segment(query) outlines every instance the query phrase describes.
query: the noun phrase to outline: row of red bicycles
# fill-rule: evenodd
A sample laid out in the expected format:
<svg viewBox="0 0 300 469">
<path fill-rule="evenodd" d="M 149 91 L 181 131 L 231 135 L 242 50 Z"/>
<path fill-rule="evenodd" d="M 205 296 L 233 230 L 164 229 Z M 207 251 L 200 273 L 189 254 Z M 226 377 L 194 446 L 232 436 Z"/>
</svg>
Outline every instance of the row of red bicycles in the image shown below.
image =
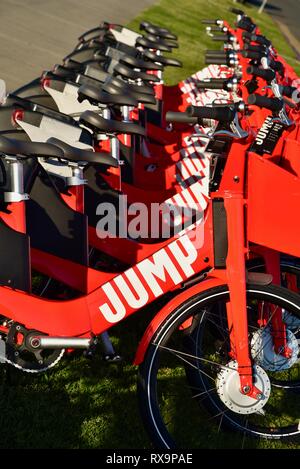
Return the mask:
<svg viewBox="0 0 300 469">
<path fill-rule="evenodd" d="M 54 367 L 67 354 L 80 348 L 88 357 L 98 352 L 97 344 L 101 341 L 106 361 L 116 363 L 121 359 L 111 343 L 108 330 L 153 302 L 154 315 L 137 346 L 134 364 L 139 366 L 138 395 L 142 419 L 153 444 L 162 449 L 197 448 L 203 440 L 203 422 L 209 418 L 217 430 L 234 431 L 244 436 L 274 439 L 290 439 L 300 435 L 300 372 L 299 355 L 300 337 L 299 256 L 300 226 L 297 215 L 300 202 L 300 174 L 299 78 L 248 16 L 240 10 L 232 9 L 237 18 L 233 27 L 221 19 L 203 21 L 208 36 L 222 48 L 205 51 L 205 68 L 175 86 L 165 86 L 162 76 L 166 66 L 181 67 L 181 63 L 168 53 L 178 47 L 178 38 L 166 28 L 143 21 L 139 34 L 121 25 L 104 23 L 80 36 L 74 50 L 53 68 L 23 87 L 8 94 L 0 109 L 0 247 L 0 361 L 27 373 L 42 373 Z"/>
</svg>

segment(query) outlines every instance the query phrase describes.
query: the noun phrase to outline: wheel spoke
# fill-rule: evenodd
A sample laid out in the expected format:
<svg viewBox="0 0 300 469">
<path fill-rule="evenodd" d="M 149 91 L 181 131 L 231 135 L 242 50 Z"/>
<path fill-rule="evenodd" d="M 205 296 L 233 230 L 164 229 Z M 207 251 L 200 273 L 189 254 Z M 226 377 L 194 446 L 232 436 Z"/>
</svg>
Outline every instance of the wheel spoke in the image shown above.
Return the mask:
<svg viewBox="0 0 300 469">
<path fill-rule="evenodd" d="M 159 348 L 166 350 L 174 354 L 179 358 L 183 358 L 180 356 L 186 356 L 194 359 L 195 360 L 201 361 L 217 366 L 221 368 L 235 370 L 234 368 L 224 365 L 218 363 L 211 360 L 206 359 L 202 357 L 200 357 L 193 355 L 177 350 L 171 349 L 171 348 L 159 345 Z M 195 365 L 194 368 L 198 369 Z"/>
</svg>

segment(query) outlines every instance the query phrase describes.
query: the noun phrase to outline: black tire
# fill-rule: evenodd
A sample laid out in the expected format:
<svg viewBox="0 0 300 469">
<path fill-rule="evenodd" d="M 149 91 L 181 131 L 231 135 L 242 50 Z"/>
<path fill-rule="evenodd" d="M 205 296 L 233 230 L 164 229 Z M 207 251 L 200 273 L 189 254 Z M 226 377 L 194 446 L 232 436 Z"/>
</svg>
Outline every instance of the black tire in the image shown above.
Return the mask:
<svg viewBox="0 0 300 469">
<path fill-rule="evenodd" d="M 201 386 L 197 387 L 197 394 L 201 394 L 205 386 L 205 376 L 198 363 L 181 354 L 187 350 L 186 343 L 197 328 L 201 331 L 201 320 L 206 313 L 205 309 L 217 302 L 228 301 L 229 296 L 228 287 L 224 285 L 206 291 L 190 299 L 171 313 L 158 329 L 153 336 L 139 371 L 138 386 L 138 394 L 142 418 L 149 436 L 156 447 L 162 449 L 206 447 L 203 441 L 203 434 L 207 420 L 207 409 L 212 416 L 222 415 L 222 422 L 217 421 L 219 430 L 223 424 L 228 427 L 245 435 L 277 439 L 281 438 L 298 437 L 300 433 L 299 420 L 295 417 L 294 412 L 300 414 L 299 394 L 291 393 L 290 398 L 294 399 L 296 408 L 291 410 L 292 415 L 284 418 L 288 425 L 278 428 L 272 423 L 271 427 L 261 428 L 261 422 L 257 425 L 242 423 L 244 417 L 227 409 L 215 391 L 207 392 L 204 400 L 199 399 L 204 406 L 203 411 L 195 395 L 195 391 L 188 385 L 191 379 L 187 375 L 187 365 L 201 381 Z M 300 300 L 299 296 L 281 287 L 247 285 L 247 301 L 263 301 L 276 305 L 287 310 L 296 316 L 300 318 Z M 174 336 L 180 337 L 181 349 L 165 349 L 172 341 Z M 186 362 L 182 366 L 183 372 L 178 368 L 178 363 L 174 364 L 174 351 L 178 352 L 176 357 Z M 280 409 L 274 409 L 274 401 L 269 412 L 274 412 L 281 422 L 282 414 Z M 179 392 L 179 400 L 174 399 L 172 392 Z M 263 417 L 263 425 L 267 425 L 270 420 Z M 185 398 L 182 396 L 184 385 L 187 389 Z M 168 422 L 174 417 L 178 418 L 179 422 Z M 181 332 L 179 326 L 185 322 L 185 327 Z M 167 392 L 160 389 L 164 385 Z M 167 395 L 168 389 L 172 390 L 171 394 Z M 169 408 L 174 402 L 174 410 Z M 193 422 L 199 419 L 200 425 Z M 265 407 L 269 405 L 272 394 Z M 224 360 L 230 361 L 227 355 Z M 160 366 L 164 370 L 161 375 Z M 180 386 L 180 381 L 186 383 Z M 272 393 L 277 392 L 272 387 Z M 259 420 L 255 413 L 255 420 Z M 220 366 L 217 362 L 213 365 Z M 200 431 L 202 435 L 199 439 Z"/>
</svg>

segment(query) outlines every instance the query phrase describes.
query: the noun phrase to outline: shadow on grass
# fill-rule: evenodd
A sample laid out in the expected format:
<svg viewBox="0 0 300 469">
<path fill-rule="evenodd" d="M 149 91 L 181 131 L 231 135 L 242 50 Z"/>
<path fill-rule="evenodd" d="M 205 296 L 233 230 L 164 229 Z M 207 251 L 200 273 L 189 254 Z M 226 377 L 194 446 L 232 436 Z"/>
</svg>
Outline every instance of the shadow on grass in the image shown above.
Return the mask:
<svg viewBox="0 0 300 469">
<path fill-rule="evenodd" d="M 74 357 L 65 359 L 58 369 L 46 375 L 33 377 L 22 375 L 16 370 L 12 370 L 9 382 L 4 382 L 0 389 L 0 403 L 1 407 L 0 428 L 0 448 L 142 448 L 149 445 L 140 422 L 138 413 L 135 389 L 136 373 L 134 367 L 126 366 L 122 371 L 115 365 L 107 368 L 97 360 L 93 362 L 87 362 L 82 358 Z"/>
</svg>

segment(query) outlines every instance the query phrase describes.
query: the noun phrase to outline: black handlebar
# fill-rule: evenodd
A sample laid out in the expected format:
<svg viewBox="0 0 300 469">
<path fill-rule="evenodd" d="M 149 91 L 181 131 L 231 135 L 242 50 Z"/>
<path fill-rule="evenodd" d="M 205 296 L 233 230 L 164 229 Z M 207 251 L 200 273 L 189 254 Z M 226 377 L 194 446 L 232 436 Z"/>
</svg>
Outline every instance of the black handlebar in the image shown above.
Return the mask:
<svg viewBox="0 0 300 469">
<path fill-rule="evenodd" d="M 271 42 L 263 36 L 261 35 L 252 34 L 248 32 L 243 32 L 242 35 L 243 39 L 251 42 L 255 42 L 259 44 L 264 45 L 268 47 L 271 45 Z"/>
<path fill-rule="evenodd" d="M 210 65 L 210 64 L 223 65 L 231 66 L 234 65 L 235 61 L 236 60 L 226 57 L 227 56 L 221 57 L 217 57 L 205 57 L 205 64 Z"/>
<path fill-rule="evenodd" d="M 232 107 L 228 106 L 213 107 L 203 106 L 197 107 L 199 106 L 189 106 L 186 110 L 186 114 L 192 117 L 212 119 L 224 122 L 231 122 L 234 118 L 236 114 L 236 110 Z"/>
<path fill-rule="evenodd" d="M 210 51 L 206 51 L 205 53 L 205 57 L 209 57 L 213 58 L 215 57 L 226 58 L 230 55 L 227 52 L 223 51 L 215 51 L 215 53 L 213 53 Z"/>
<path fill-rule="evenodd" d="M 196 125 L 198 122 L 198 118 L 196 117 L 192 117 L 183 112 L 176 112 L 168 111 L 165 116 L 166 121 L 169 122 L 174 122 L 181 123 L 192 124 Z"/>
<path fill-rule="evenodd" d="M 264 69 L 257 67 L 253 66 L 249 66 L 246 71 L 249 75 L 250 74 L 260 77 L 264 79 L 268 82 L 270 82 L 274 79 L 276 75 L 275 71 L 274 71 L 270 69 Z"/>
<path fill-rule="evenodd" d="M 239 9 L 233 7 L 229 9 L 229 11 L 237 15 L 244 16 L 245 14 L 245 12 Z"/>
<path fill-rule="evenodd" d="M 214 35 L 212 38 L 213 41 L 226 42 L 233 42 L 231 41 L 235 38 L 229 34 L 223 34 L 221 35 Z"/>
<path fill-rule="evenodd" d="M 252 94 L 248 96 L 248 104 L 253 105 L 255 105 L 259 107 L 268 109 L 272 111 L 280 111 L 283 107 L 284 103 L 282 99 L 276 98 L 271 98 L 264 96 L 263 96 L 256 94 Z"/>
<path fill-rule="evenodd" d="M 241 50 L 241 53 L 243 57 L 248 58 L 254 60 L 260 60 L 267 54 L 264 52 L 257 52 L 249 50 Z"/>
<path fill-rule="evenodd" d="M 209 27 L 210 31 L 215 32 L 224 32 L 223 26 L 215 25 L 213 26 L 211 26 Z"/>
<path fill-rule="evenodd" d="M 225 80 L 221 79 L 218 81 L 199 81 L 196 83 L 196 87 L 199 89 L 216 89 L 214 90 L 221 89 L 227 89 L 227 86 L 228 80 Z"/>
<path fill-rule="evenodd" d="M 299 93 L 298 89 L 296 87 L 290 86 L 281 86 L 280 90 L 282 95 L 287 97 L 292 98 L 294 93 L 297 92 Z"/>
<path fill-rule="evenodd" d="M 222 20 L 217 19 L 213 20 L 208 19 L 205 19 L 201 20 L 202 25 L 203 24 L 210 25 L 218 25 Z"/>
<path fill-rule="evenodd" d="M 213 56 L 214 55 L 219 56 L 217 55 L 222 55 L 227 53 L 227 51 L 223 50 L 219 50 L 213 49 L 215 50 L 206 50 L 205 53 L 207 55 Z"/>
</svg>

